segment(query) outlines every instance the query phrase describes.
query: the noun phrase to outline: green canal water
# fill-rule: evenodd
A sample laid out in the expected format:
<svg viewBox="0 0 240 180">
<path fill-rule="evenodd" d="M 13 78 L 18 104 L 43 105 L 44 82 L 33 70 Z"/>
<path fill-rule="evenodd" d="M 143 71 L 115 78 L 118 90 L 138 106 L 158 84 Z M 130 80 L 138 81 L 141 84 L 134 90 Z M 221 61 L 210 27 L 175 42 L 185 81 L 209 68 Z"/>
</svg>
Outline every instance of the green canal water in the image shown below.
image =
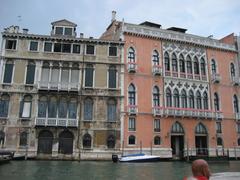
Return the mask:
<svg viewBox="0 0 240 180">
<path fill-rule="evenodd" d="M 90 179 L 97 180 L 119 180 L 123 179 L 130 180 L 142 180 L 140 179 L 152 180 L 156 179 L 163 180 L 182 180 L 184 176 L 188 176 L 191 175 L 191 164 L 186 162 L 168 162 L 146 163 L 119 163 L 105 162 L 83 161 L 79 162 L 73 161 L 13 161 L 7 164 L 0 165 L 0 180 L 82 180 L 80 179 L 92 180 Z M 215 173 L 220 172 L 240 172 L 240 161 L 229 161 L 231 162 L 209 163 L 211 172 Z"/>
</svg>

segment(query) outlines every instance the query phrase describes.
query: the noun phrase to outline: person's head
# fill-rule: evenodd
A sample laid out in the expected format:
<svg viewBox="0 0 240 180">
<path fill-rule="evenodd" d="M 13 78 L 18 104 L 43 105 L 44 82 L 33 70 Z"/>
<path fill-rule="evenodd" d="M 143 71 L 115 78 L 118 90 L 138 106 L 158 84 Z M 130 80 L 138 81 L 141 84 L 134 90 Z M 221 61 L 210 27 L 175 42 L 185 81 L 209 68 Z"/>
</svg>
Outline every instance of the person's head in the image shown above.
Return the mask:
<svg viewBox="0 0 240 180">
<path fill-rule="evenodd" d="M 193 176 L 204 176 L 209 179 L 210 175 L 210 171 L 208 165 L 208 164 L 205 160 L 201 159 L 199 159 L 194 161 L 193 160 L 192 166 L 192 170 Z"/>
</svg>

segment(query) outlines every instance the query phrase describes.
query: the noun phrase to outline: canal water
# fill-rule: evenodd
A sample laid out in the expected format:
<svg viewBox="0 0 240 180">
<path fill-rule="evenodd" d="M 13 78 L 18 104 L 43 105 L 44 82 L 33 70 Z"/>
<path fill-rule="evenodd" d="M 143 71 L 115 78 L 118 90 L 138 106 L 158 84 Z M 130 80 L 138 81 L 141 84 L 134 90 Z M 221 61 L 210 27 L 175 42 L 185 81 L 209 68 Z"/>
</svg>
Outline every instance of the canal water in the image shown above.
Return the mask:
<svg viewBox="0 0 240 180">
<path fill-rule="evenodd" d="M 73 161 L 13 161 L 7 164 L 0 165 L 0 180 L 83 180 L 119 180 L 123 179 L 130 180 L 153 180 L 157 179 L 162 180 L 182 180 L 184 176 L 191 176 L 191 164 L 186 162 L 168 162 L 146 163 L 119 163 L 105 162 L 83 161 L 79 162 Z M 209 163 L 210 168 L 212 173 L 223 172 L 240 172 L 240 161 L 231 161 L 227 162 Z"/>
</svg>

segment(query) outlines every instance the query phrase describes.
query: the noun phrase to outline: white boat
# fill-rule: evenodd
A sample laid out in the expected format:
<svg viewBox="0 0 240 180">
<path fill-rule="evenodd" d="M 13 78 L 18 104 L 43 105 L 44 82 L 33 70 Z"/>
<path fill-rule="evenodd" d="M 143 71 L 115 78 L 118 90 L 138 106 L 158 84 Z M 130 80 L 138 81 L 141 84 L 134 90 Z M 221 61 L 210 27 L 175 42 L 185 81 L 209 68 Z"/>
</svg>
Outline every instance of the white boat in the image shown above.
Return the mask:
<svg viewBox="0 0 240 180">
<path fill-rule="evenodd" d="M 117 155 L 113 155 L 112 158 L 113 162 L 118 162 L 116 161 L 123 162 L 153 162 L 160 161 L 160 156 L 151 155 L 147 155 L 140 153 L 142 154 L 131 154 L 123 156 L 120 158 L 119 159 Z"/>
</svg>

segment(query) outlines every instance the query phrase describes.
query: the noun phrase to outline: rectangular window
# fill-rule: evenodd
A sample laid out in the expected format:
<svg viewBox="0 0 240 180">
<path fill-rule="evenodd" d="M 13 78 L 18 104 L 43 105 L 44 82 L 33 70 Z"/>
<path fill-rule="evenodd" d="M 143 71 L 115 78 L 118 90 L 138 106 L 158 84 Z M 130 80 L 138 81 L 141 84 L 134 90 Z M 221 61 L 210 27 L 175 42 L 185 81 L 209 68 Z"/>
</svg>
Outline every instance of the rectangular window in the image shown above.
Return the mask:
<svg viewBox="0 0 240 180">
<path fill-rule="evenodd" d="M 41 82 L 43 82 L 48 83 L 49 81 L 49 68 L 43 68 L 42 71 L 41 78 Z"/>
<path fill-rule="evenodd" d="M 5 49 L 9 49 L 14 50 L 16 49 L 16 46 L 17 40 L 6 40 Z"/>
<path fill-rule="evenodd" d="M 116 69 L 114 68 L 110 68 L 109 71 L 109 73 L 108 82 L 109 80 L 108 84 L 109 82 L 109 88 L 116 88 Z"/>
<path fill-rule="evenodd" d="M 71 44 L 62 44 L 62 52 L 65 53 L 71 53 Z"/>
<path fill-rule="evenodd" d="M 56 35 L 63 35 L 63 27 L 56 27 L 55 32 Z"/>
<path fill-rule="evenodd" d="M 65 32 L 64 35 L 67 35 L 72 36 L 72 32 L 73 28 L 65 28 Z"/>
<path fill-rule="evenodd" d="M 71 74 L 71 83 L 78 83 L 79 81 L 79 70 L 77 69 L 72 69 Z"/>
<path fill-rule="evenodd" d="M 218 133 L 222 133 L 222 131 L 221 122 L 216 122 L 216 132 Z"/>
<path fill-rule="evenodd" d="M 34 41 L 30 41 L 30 49 L 28 50 L 33 51 L 38 51 L 38 42 Z"/>
<path fill-rule="evenodd" d="M 128 122 L 129 131 L 135 131 L 136 129 L 136 125 L 135 118 L 129 118 L 129 124 Z"/>
<path fill-rule="evenodd" d="M 240 123 L 238 121 L 237 126 L 237 133 L 240 133 Z"/>
<path fill-rule="evenodd" d="M 107 111 L 108 115 L 108 121 L 112 122 L 116 121 L 116 104 L 108 104 L 107 109 L 108 107 Z"/>
<path fill-rule="evenodd" d="M 47 111 L 47 102 L 45 101 L 39 101 L 38 104 L 38 117 L 46 117 Z"/>
<path fill-rule="evenodd" d="M 73 44 L 73 53 L 78 53 L 79 55 L 80 51 L 80 45 L 78 44 Z"/>
<path fill-rule="evenodd" d="M 117 47 L 115 46 L 110 46 L 109 49 L 109 56 L 117 56 Z"/>
<path fill-rule="evenodd" d="M 85 75 L 85 87 L 93 87 L 93 67 L 91 66 L 87 67 L 86 66 Z"/>
<path fill-rule="evenodd" d="M 61 52 L 62 48 L 62 44 L 60 43 L 55 43 L 54 46 L 54 52 Z"/>
<path fill-rule="evenodd" d="M 30 118 L 31 114 L 31 102 L 23 102 L 22 100 L 20 110 L 20 114 L 22 118 Z"/>
<path fill-rule="evenodd" d="M 58 116 L 60 118 L 67 118 L 67 102 L 60 101 L 59 103 Z"/>
<path fill-rule="evenodd" d="M 68 113 L 68 117 L 71 119 L 76 119 L 77 117 L 77 103 L 75 102 L 70 102 L 69 105 Z"/>
<path fill-rule="evenodd" d="M 12 81 L 13 68 L 13 64 L 7 64 L 5 65 L 5 69 L 3 83 L 11 83 Z"/>
<path fill-rule="evenodd" d="M 8 117 L 8 110 L 9 104 L 9 100 L 0 100 L 0 117 Z"/>
<path fill-rule="evenodd" d="M 89 55 L 94 55 L 95 46 L 93 45 L 87 45 L 86 50 L 86 54 Z"/>
<path fill-rule="evenodd" d="M 26 80 L 26 84 L 34 84 L 35 72 L 35 64 L 28 64 L 27 69 Z"/>
<path fill-rule="evenodd" d="M 160 119 L 154 119 L 154 132 L 160 132 Z"/>
<path fill-rule="evenodd" d="M 50 101 L 48 104 L 48 117 L 51 118 L 56 118 L 57 114 L 57 102 Z"/>
<path fill-rule="evenodd" d="M 45 42 L 44 45 L 44 52 L 52 52 L 52 43 L 50 42 Z"/>
</svg>

